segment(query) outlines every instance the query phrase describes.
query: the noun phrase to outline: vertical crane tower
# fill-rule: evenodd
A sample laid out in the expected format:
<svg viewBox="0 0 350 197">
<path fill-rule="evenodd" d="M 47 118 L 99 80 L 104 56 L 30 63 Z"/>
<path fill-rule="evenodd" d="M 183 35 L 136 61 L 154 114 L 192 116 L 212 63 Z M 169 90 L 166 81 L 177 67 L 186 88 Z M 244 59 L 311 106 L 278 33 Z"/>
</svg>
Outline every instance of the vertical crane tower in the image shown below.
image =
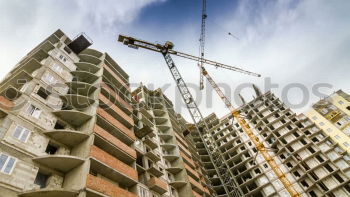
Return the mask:
<svg viewBox="0 0 350 197">
<path fill-rule="evenodd" d="M 203 63 L 204 58 L 205 48 L 205 39 L 206 21 L 207 16 L 206 9 L 206 0 L 202 0 L 202 7 L 201 24 L 201 30 L 200 37 L 199 42 L 200 40 L 200 50 L 199 48 L 200 54 L 200 58 L 198 62 L 198 63 L 200 70 L 200 89 L 201 91 L 204 87 L 204 83 L 202 71 L 203 66 L 204 62 Z"/>
</svg>

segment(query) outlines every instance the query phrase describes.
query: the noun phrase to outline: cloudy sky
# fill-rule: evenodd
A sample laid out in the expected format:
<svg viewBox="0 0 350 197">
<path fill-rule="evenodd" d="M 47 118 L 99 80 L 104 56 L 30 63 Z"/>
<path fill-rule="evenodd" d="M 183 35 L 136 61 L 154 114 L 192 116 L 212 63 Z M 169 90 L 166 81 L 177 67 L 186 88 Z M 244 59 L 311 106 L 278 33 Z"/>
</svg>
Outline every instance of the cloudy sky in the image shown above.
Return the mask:
<svg viewBox="0 0 350 197">
<path fill-rule="evenodd" d="M 237 107 L 241 103 L 234 96 L 243 87 L 242 93 L 248 102 L 253 98 L 253 91 L 246 87 L 253 82 L 264 92 L 270 89 L 298 112 L 303 112 L 321 96 L 340 89 L 350 93 L 349 79 L 350 47 L 350 1 L 346 0 L 240 0 L 207 0 L 208 18 L 207 23 L 206 58 L 237 66 L 262 74 L 261 79 L 228 71 L 207 67 L 213 78 L 220 83 Z M 155 42 L 174 41 L 176 50 L 198 55 L 201 12 L 201 0 L 106 0 L 102 1 L 88 0 L 64 0 L 60 1 L 46 0 L 0 0 L 0 78 L 4 77 L 18 61 L 22 57 L 45 38 L 59 28 L 72 38 L 84 31 L 94 42 L 92 48 L 109 53 L 130 76 L 132 84 L 143 83 L 152 88 L 161 87 L 175 104 L 178 111 L 189 117 L 183 106 L 162 56 L 151 51 L 129 49 L 115 40 L 120 33 Z M 200 93 L 198 89 L 199 74 L 195 62 L 173 57 L 194 94 L 204 115 L 214 112 L 221 116 L 228 112 L 210 87 L 206 83 L 206 89 Z M 229 32 L 235 36 L 229 36 Z"/>
</svg>

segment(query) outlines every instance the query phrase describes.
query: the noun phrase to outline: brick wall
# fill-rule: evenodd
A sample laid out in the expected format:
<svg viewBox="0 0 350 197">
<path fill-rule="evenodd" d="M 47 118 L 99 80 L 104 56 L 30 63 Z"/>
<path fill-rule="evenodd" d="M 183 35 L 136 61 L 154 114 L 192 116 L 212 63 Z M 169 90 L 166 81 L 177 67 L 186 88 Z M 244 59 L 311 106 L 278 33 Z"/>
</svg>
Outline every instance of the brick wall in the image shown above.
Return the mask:
<svg viewBox="0 0 350 197">
<path fill-rule="evenodd" d="M 97 125 L 95 125 L 94 128 L 94 132 L 106 140 L 110 142 L 128 154 L 135 159 L 136 159 L 136 151 L 127 145 L 125 144 L 117 138 L 109 133 L 105 130 L 99 126 Z"/>
<path fill-rule="evenodd" d="M 126 127 L 117 120 L 112 116 L 102 109 L 100 108 L 97 109 L 97 114 L 101 115 L 102 117 L 117 128 L 123 133 L 128 136 L 133 140 L 137 140 L 136 139 L 134 132 Z"/>
<path fill-rule="evenodd" d="M 116 158 L 106 152 L 95 146 L 93 146 L 91 147 L 90 156 L 91 156 L 102 162 L 106 164 L 110 167 L 122 173 L 130 178 L 136 180 L 134 181 L 138 181 L 138 177 L 137 173 L 135 169 L 122 162 Z"/>
<path fill-rule="evenodd" d="M 87 180 L 86 187 L 96 191 L 104 194 L 111 197 L 136 197 L 138 196 L 134 194 L 117 186 L 114 184 L 105 180 L 94 176 L 89 174 L 87 178 Z"/>
</svg>

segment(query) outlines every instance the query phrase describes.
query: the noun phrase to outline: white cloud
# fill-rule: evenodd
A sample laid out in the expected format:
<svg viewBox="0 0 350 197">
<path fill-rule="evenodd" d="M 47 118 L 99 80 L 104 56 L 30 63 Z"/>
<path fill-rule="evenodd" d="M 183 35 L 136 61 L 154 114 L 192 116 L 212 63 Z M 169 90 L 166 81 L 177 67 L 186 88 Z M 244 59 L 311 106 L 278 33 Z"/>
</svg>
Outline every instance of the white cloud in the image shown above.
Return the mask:
<svg viewBox="0 0 350 197">
<path fill-rule="evenodd" d="M 0 0 L 0 79 L 28 52 L 45 38 L 59 28 L 72 37 L 81 32 L 85 32 L 90 36 L 94 37 L 97 35 L 102 38 L 107 33 L 109 37 L 115 31 L 122 27 L 126 28 L 138 15 L 143 8 L 153 3 L 163 2 L 166 0 L 106 0 L 102 1 L 88 0 L 81 0 L 73 1 L 67 0 L 63 1 L 43 0 L 44 1 L 36 0 L 27 1 L 19 0 Z"/>
<path fill-rule="evenodd" d="M 330 83 L 335 87 L 331 90 L 325 88 L 325 94 L 340 88 L 350 93 L 349 81 L 347 76 L 350 59 L 348 52 L 350 48 L 350 11 L 350 1 L 344 0 L 327 1 L 323 0 L 296 1 L 292 0 L 268 1 L 249 1 L 241 0 L 236 7 L 232 7 L 231 12 L 208 16 L 207 31 L 206 57 L 224 63 L 235 65 L 240 65 L 249 70 L 260 73 L 265 77 L 271 77 L 273 82 L 279 84 L 280 88 L 272 91 L 281 96 L 282 88 L 291 83 L 302 83 L 310 90 L 315 83 Z M 91 0 L 65 1 L 59 4 L 53 1 L 0 1 L 0 78 L 5 75 L 20 58 L 49 34 L 60 28 L 71 37 L 83 31 L 94 40 L 93 48 L 110 53 L 113 57 L 130 76 L 133 83 L 143 82 L 152 83 L 154 87 L 161 87 L 171 82 L 172 87 L 165 90 L 172 101 L 181 102 L 180 97 L 175 94 L 176 90 L 170 74 L 161 55 L 144 50 L 132 50 L 115 41 L 119 32 L 151 41 L 161 41 L 172 40 L 175 44 L 175 49 L 192 54 L 198 54 L 198 41 L 200 24 L 200 16 L 197 23 L 190 22 L 182 26 L 175 24 L 159 27 L 154 24 L 150 26 L 137 26 L 133 22 L 143 8 L 153 3 L 163 2 L 163 0 L 126 0 L 106 1 L 102 4 Z M 219 83 L 227 84 L 233 88 L 245 82 L 254 83 L 263 88 L 264 80 L 227 71 L 213 69 L 207 66 L 214 79 Z M 200 103 L 200 107 L 205 115 L 214 111 L 221 116 L 228 112 L 214 93 L 209 90 L 201 93 L 196 89 L 195 96 L 206 96 Z M 186 81 L 191 84 L 198 84 L 198 70 L 195 62 L 173 57 L 176 62 Z M 297 104 L 303 98 L 299 91 L 295 89 L 290 92 L 288 100 Z M 244 94 L 249 101 L 252 95 L 252 91 L 245 90 Z M 227 35 L 227 30 L 239 37 L 239 41 Z M 209 102 L 213 99 L 213 104 L 209 108 L 203 100 Z M 317 97 L 313 96 L 307 106 L 316 101 Z M 181 112 L 189 119 L 186 110 L 182 108 Z M 300 113 L 308 107 L 297 109 Z"/>
</svg>

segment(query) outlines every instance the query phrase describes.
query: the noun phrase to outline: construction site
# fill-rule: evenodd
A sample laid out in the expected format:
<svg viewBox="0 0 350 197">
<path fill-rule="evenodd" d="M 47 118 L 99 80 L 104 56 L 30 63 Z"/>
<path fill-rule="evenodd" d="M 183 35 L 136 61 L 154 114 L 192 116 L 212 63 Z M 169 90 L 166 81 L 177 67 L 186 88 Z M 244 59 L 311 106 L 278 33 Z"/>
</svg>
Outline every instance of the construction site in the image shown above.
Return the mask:
<svg viewBox="0 0 350 197">
<path fill-rule="evenodd" d="M 238 94 L 242 104 L 237 108 L 210 74 L 206 67 L 215 67 L 220 71 L 246 75 L 253 78 L 261 77 L 261 74 L 205 58 L 206 25 L 206 1 L 202 0 L 201 25 L 198 56 L 176 50 L 173 42 L 152 42 L 121 34 L 115 36 L 115 45 L 125 45 L 125 53 L 134 49 L 150 51 L 161 55 L 158 60 L 170 71 L 169 80 L 174 83 L 187 110 L 186 114 L 176 112 L 174 103 L 161 88 L 150 89 L 142 83 L 136 88 L 131 88 L 129 74 L 117 62 L 110 54 L 92 48 L 93 42 L 84 32 L 71 39 L 60 28 L 47 37 L 18 62 L 0 83 L 0 197 L 350 197 L 350 95 L 340 89 L 315 103 L 304 113 L 296 113 L 271 91 L 263 92 L 256 85 L 250 84 L 255 96 L 250 101 Z M 200 79 L 199 90 L 203 89 L 206 80 L 226 108 L 226 116 L 218 116 L 214 107 L 209 115 L 204 115 L 174 60 L 174 56 L 196 63 Z"/>
</svg>

